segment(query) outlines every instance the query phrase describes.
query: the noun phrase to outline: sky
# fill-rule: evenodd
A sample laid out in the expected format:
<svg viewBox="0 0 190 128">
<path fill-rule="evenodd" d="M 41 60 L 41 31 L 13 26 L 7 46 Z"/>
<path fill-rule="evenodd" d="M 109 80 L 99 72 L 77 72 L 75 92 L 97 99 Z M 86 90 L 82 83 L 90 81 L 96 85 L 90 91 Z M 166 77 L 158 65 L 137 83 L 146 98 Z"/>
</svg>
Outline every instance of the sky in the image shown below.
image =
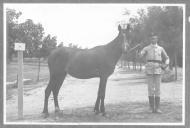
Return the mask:
<svg viewBox="0 0 190 128">
<path fill-rule="evenodd" d="M 120 21 L 127 20 L 131 16 L 136 15 L 137 10 L 142 8 L 146 8 L 146 5 L 130 4 L 5 4 L 4 7 L 14 9 L 18 11 L 22 12 L 22 14 L 19 18 L 19 22 L 23 22 L 27 19 L 32 19 L 36 23 L 41 23 L 45 30 L 45 35 L 50 34 L 57 37 L 57 43 L 63 42 L 66 47 L 70 43 L 76 44 L 84 48 L 90 48 L 99 45 L 107 44 L 111 41 L 117 36 L 118 32 L 117 26 Z M 129 16 L 123 15 L 123 14 L 126 9 L 130 11 L 131 15 Z"/>
</svg>

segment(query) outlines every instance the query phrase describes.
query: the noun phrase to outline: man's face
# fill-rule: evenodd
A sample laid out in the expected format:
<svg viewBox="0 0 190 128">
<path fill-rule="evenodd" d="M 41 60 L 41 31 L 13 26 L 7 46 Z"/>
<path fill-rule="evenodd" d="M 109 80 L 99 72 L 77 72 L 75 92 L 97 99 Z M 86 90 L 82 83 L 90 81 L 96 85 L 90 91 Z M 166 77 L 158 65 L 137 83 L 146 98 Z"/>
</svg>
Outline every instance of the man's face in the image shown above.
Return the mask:
<svg viewBox="0 0 190 128">
<path fill-rule="evenodd" d="M 158 37 L 156 36 L 152 36 L 151 38 L 151 42 L 152 44 L 156 44 L 158 41 Z"/>
</svg>

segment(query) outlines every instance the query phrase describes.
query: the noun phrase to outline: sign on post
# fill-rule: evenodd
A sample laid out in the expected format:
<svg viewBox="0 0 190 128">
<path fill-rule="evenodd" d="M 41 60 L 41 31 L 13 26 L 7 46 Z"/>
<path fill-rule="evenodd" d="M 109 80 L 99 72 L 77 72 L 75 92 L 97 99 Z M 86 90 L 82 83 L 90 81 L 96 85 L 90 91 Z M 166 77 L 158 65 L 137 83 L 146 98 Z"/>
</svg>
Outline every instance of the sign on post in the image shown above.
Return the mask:
<svg viewBox="0 0 190 128">
<path fill-rule="evenodd" d="M 18 50 L 18 83 L 17 81 L 18 85 L 18 118 L 21 119 L 23 118 L 23 52 L 25 49 L 25 44 L 23 43 L 15 43 L 15 47 L 14 48 L 17 52 Z"/>
<path fill-rule="evenodd" d="M 18 51 L 25 51 L 25 43 L 15 43 L 15 50 Z"/>
</svg>

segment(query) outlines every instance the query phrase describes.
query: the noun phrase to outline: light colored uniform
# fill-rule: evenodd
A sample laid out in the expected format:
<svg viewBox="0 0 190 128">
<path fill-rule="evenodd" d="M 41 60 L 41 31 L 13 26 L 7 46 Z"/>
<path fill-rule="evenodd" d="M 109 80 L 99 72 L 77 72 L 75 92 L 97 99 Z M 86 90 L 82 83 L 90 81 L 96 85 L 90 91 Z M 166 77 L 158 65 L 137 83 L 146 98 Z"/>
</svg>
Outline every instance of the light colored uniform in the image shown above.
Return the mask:
<svg viewBox="0 0 190 128">
<path fill-rule="evenodd" d="M 147 64 L 146 62 L 145 68 L 147 76 L 148 90 L 148 95 L 151 96 L 160 96 L 160 91 L 161 75 L 162 71 L 161 67 L 161 63 L 157 62 L 153 62 L 155 61 L 159 61 L 162 62 L 162 59 L 166 59 L 165 64 L 169 64 L 169 58 L 165 50 L 160 46 L 156 44 L 156 45 L 151 44 L 147 46 L 141 51 L 141 56 L 145 56 L 146 58 Z"/>
</svg>

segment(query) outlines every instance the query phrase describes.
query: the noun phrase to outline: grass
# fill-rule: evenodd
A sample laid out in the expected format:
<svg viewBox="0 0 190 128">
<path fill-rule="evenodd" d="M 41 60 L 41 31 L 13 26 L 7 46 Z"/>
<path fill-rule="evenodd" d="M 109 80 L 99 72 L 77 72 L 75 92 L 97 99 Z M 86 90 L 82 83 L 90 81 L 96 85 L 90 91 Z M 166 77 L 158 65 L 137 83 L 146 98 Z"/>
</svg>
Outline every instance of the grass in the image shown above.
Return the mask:
<svg viewBox="0 0 190 128">
<path fill-rule="evenodd" d="M 35 81 L 37 79 L 38 69 L 38 62 L 36 61 L 25 61 L 24 59 L 23 73 L 24 79 L 29 79 L 33 81 Z M 18 65 L 16 61 L 14 61 L 9 64 L 7 64 L 6 73 L 6 78 L 7 76 L 6 81 L 8 82 L 12 82 L 17 80 L 17 75 Z M 40 71 L 40 79 L 47 79 L 49 77 L 49 73 L 47 65 L 47 63 L 43 61 L 41 64 Z"/>
<path fill-rule="evenodd" d="M 143 102 L 129 102 L 131 103 L 123 102 L 125 103 L 113 104 L 108 104 L 104 107 L 106 107 L 106 116 L 102 116 L 102 114 L 95 114 L 93 111 L 93 106 L 89 106 L 80 108 L 70 109 L 72 108 L 67 108 L 63 110 L 59 113 L 50 112 L 50 116 L 49 117 L 45 119 L 40 115 L 25 115 L 24 121 L 29 122 L 31 121 L 36 122 L 47 122 L 52 123 L 56 122 L 63 123 L 68 122 L 66 123 L 72 122 L 77 123 L 82 122 L 101 123 L 99 122 L 110 123 L 136 123 L 134 122 L 141 123 L 178 123 L 182 122 L 182 109 L 181 105 L 177 105 L 170 102 L 162 102 L 161 107 L 163 112 L 162 114 L 150 113 L 148 110 L 148 104 Z M 21 121 L 16 119 L 15 122 L 19 121 Z M 9 120 L 12 121 L 14 120 Z"/>
</svg>

